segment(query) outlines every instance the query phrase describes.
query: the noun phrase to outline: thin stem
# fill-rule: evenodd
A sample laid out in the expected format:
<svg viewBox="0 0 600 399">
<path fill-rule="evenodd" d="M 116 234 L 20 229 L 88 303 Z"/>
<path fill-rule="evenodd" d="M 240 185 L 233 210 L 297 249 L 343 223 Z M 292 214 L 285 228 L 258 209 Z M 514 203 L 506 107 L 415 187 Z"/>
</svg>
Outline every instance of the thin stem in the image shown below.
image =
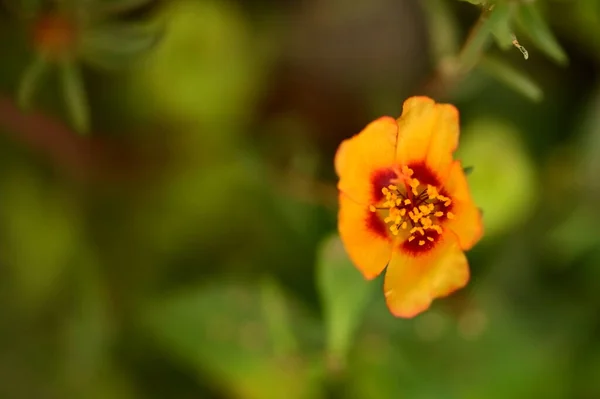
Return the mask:
<svg viewBox="0 0 600 399">
<path fill-rule="evenodd" d="M 153 161 L 142 151 L 124 142 L 93 137 L 84 137 L 76 133 L 61 121 L 35 110 L 26 112 L 19 108 L 10 97 L 0 93 L 0 132 L 36 152 L 49 161 L 52 165 L 61 169 L 72 177 L 86 182 L 93 181 L 129 182 L 147 174 L 156 171 Z"/>
<path fill-rule="evenodd" d="M 464 43 L 458 56 L 459 73 L 466 74 L 474 67 L 481 56 L 489 41 L 491 32 L 487 22 L 494 8 L 493 4 L 492 6 L 484 8 L 478 19 L 472 28 Z"/>
<path fill-rule="evenodd" d="M 442 60 L 431 78 L 427 80 L 423 87 L 422 91 L 434 97 L 442 97 L 454 86 L 471 71 L 481 56 L 488 43 L 490 35 L 489 28 L 487 21 L 495 7 L 491 6 L 483 9 L 478 19 L 471 29 L 457 56 L 453 58 Z"/>
</svg>

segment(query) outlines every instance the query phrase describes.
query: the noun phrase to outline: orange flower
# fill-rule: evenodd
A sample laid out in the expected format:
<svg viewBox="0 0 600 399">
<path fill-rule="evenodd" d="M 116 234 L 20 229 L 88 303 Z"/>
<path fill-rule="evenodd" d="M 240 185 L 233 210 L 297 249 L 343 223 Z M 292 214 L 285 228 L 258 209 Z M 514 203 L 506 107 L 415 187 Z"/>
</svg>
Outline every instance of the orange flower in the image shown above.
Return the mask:
<svg viewBox="0 0 600 399">
<path fill-rule="evenodd" d="M 482 237 L 483 229 L 480 212 L 472 200 L 461 163 L 452 159 L 458 144 L 459 130 L 458 112 L 454 106 L 447 104 L 437 104 L 428 97 L 412 97 L 404 102 L 402 116 L 396 120 L 390 117 L 383 117 L 371 123 L 359 134 L 341 143 L 335 158 L 335 166 L 339 179 L 339 205 L 338 226 L 341 238 L 352 261 L 367 279 L 372 279 L 379 275 L 387 265 L 384 286 L 385 299 L 390 310 L 395 316 L 410 318 L 427 309 L 435 298 L 446 296 L 465 286 L 469 278 L 468 263 L 463 251 L 470 249 Z"/>
</svg>

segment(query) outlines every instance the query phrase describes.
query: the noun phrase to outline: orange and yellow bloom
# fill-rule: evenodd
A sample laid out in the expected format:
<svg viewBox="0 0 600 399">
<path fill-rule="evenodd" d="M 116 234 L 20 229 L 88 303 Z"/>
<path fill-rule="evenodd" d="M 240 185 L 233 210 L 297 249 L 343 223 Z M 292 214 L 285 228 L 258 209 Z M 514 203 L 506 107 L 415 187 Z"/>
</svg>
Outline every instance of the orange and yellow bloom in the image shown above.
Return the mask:
<svg viewBox="0 0 600 399">
<path fill-rule="evenodd" d="M 352 261 L 367 279 L 373 279 L 387 267 L 384 283 L 385 298 L 390 311 L 398 317 L 412 317 L 427 309 L 435 298 L 446 296 L 466 285 L 469 278 L 469 268 L 464 252 L 474 246 L 483 234 L 481 215 L 472 199 L 461 163 L 453 159 L 453 152 L 457 149 L 459 134 L 459 116 L 455 107 L 448 104 L 438 104 L 428 97 L 412 97 L 404 102 L 402 116 L 396 120 L 390 117 L 383 117 L 373 122 L 357 135 L 341 143 L 335 158 L 335 166 L 339 179 L 339 205 L 338 226 L 341 238 Z"/>
</svg>

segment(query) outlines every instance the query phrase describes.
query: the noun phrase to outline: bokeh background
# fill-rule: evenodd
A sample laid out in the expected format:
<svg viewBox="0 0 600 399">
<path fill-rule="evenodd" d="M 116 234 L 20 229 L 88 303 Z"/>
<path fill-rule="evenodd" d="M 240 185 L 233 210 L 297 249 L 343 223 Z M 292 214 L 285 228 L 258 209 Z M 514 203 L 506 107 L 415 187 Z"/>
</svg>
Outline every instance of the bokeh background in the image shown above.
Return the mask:
<svg viewBox="0 0 600 399">
<path fill-rule="evenodd" d="M 0 398 L 180 399 L 383 398 L 437 399 L 600 398 L 600 390 L 600 1 L 566 0 L 491 2 L 447 0 L 94 0 L 5 0 L 0 7 Z M 461 144 L 457 156 L 474 169 L 469 177 L 474 197 L 483 210 L 486 236 L 468 255 L 472 272 L 470 285 L 409 321 L 392 317 L 385 307 L 380 278 L 367 284 L 350 264 L 336 235 L 336 178 L 331 164 L 338 144 L 381 115 L 399 116 L 403 100 L 418 93 L 456 104 L 461 113 Z M 528 60 L 512 43 L 512 32 L 528 53 Z"/>
</svg>

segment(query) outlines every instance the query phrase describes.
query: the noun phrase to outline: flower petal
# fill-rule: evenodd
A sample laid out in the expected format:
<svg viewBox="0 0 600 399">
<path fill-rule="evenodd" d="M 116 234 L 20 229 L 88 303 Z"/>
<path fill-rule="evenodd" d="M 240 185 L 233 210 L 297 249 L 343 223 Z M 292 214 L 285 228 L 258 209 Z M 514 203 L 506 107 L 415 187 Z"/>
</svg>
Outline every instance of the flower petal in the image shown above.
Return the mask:
<svg viewBox="0 0 600 399">
<path fill-rule="evenodd" d="M 445 226 L 450 229 L 457 235 L 460 246 L 463 250 L 470 250 L 483 235 L 483 226 L 481 212 L 473 201 L 462 165 L 459 161 L 454 161 L 451 167 L 448 179 L 445 184 L 445 188 L 452 199 L 452 212 L 455 218 L 446 220 Z"/>
<path fill-rule="evenodd" d="M 357 202 L 365 204 L 376 202 L 373 198 L 372 177 L 378 170 L 391 167 L 394 161 L 398 128 L 396 121 L 390 117 L 381 117 L 370 124 L 358 134 L 342 142 L 335 156 L 335 168 L 340 179 L 337 187 Z"/>
<path fill-rule="evenodd" d="M 440 178 L 444 179 L 452 162 L 452 155 L 458 146 L 459 128 L 459 118 L 457 109 L 449 104 L 437 104 L 431 99 L 427 97 L 411 97 L 404 102 L 402 115 L 398 120 L 399 129 L 396 161 L 403 165 L 407 165 L 425 162 Z"/>
<path fill-rule="evenodd" d="M 398 317 L 411 318 L 428 309 L 433 299 L 445 296 L 465 286 L 469 279 L 469 271 L 466 257 L 459 247 L 456 238 L 452 232 L 445 231 L 441 241 L 430 251 L 419 256 L 413 256 L 401 251 L 394 251 L 386 272 L 384 284 L 384 290 L 387 304 L 392 314 Z"/>
<path fill-rule="evenodd" d="M 390 260 L 392 251 L 392 243 L 387 226 L 383 222 L 376 213 L 371 212 L 367 206 L 358 204 L 341 192 L 339 198 L 340 207 L 338 218 L 338 227 L 341 239 L 350 258 L 366 279 L 373 279 L 381 273 Z"/>
</svg>

